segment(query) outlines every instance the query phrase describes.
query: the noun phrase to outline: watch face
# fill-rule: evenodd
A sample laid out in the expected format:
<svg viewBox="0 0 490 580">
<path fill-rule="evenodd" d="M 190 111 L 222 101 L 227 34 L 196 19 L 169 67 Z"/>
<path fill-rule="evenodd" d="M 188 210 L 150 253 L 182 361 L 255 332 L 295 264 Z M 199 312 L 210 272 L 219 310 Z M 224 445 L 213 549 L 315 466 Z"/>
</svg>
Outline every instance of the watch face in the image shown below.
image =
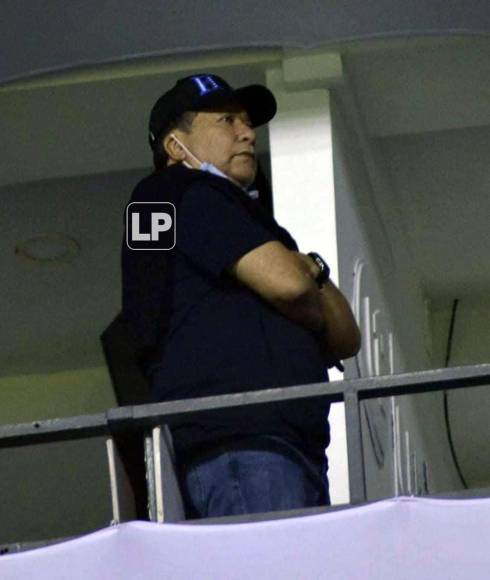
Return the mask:
<svg viewBox="0 0 490 580">
<path fill-rule="evenodd" d="M 308 255 L 313 259 L 318 267 L 319 267 L 320 271 L 315 280 L 320 287 L 328 281 L 330 272 L 330 269 L 328 265 L 323 259 L 320 255 L 315 252 L 310 252 Z"/>
</svg>

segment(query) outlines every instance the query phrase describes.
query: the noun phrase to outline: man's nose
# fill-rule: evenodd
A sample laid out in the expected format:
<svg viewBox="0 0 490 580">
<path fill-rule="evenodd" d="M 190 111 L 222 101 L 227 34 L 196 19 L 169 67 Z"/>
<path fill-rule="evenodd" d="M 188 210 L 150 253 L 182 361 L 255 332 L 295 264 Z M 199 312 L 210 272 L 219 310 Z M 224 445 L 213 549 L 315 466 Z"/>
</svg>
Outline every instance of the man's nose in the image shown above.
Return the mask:
<svg viewBox="0 0 490 580">
<path fill-rule="evenodd" d="M 245 122 L 241 120 L 238 120 L 237 131 L 238 138 L 242 141 L 248 141 L 254 144 L 256 139 L 256 134 L 255 129 Z"/>
</svg>

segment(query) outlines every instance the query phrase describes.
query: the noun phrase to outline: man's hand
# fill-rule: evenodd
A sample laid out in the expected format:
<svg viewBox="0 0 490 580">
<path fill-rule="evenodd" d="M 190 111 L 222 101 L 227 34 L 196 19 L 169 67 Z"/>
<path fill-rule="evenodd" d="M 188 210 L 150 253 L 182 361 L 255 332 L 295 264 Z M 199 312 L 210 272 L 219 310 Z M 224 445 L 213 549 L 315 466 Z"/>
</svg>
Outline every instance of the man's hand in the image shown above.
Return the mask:
<svg viewBox="0 0 490 580">
<path fill-rule="evenodd" d="M 230 272 L 241 282 L 259 295 L 287 317 L 318 334 L 327 356 L 343 359 L 355 356 L 360 348 L 360 333 L 347 300 L 334 284 L 329 281 L 320 290 L 316 284 L 315 279 L 319 272 L 319 268 L 309 256 L 288 249 L 280 242 L 274 240 L 256 248 L 241 258 L 231 267 Z"/>
<path fill-rule="evenodd" d="M 309 329 L 318 332 L 322 330 L 324 323 L 320 305 L 320 296 L 316 285 L 312 277 L 306 274 L 306 267 L 298 252 L 292 251 L 278 241 L 272 241 L 263 244 L 244 255 L 230 268 L 230 272 L 235 278 L 264 299 L 288 318 Z"/>
<path fill-rule="evenodd" d="M 329 280 L 320 290 L 322 310 L 325 323 L 324 331 L 322 335 L 326 351 L 331 353 L 339 359 L 346 359 L 355 356 L 359 351 L 361 347 L 361 333 L 347 300 L 337 287 Z"/>
<path fill-rule="evenodd" d="M 319 289 L 324 326 L 321 337 L 325 350 L 339 359 L 346 359 L 354 356 L 359 352 L 361 345 L 361 335 L 348 301 L 336 286 L 330 280 Z M 305 266 L 305 273 L 315 279 L 321 270 L 311 257 L 305 254 L 297 253 Z"/>
</svg>

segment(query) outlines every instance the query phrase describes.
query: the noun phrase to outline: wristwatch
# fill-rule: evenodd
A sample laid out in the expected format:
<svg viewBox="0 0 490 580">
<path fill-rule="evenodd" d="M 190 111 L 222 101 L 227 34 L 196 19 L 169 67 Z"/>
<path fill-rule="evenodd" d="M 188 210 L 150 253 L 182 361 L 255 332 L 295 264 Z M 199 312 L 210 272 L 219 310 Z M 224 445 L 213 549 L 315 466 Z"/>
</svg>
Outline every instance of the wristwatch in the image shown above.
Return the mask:
<svg viewBox="0 0 490 580">
<path fill-rule="evenodd" d="M 318 286 L 320 288 L 329 280 L 330 270 L 329 266 L 325 261 L 318 253 L 314 252 L 309 252 L 307 255 L 311 257 L 320 270 L 315 279 Z"/>
</svg>

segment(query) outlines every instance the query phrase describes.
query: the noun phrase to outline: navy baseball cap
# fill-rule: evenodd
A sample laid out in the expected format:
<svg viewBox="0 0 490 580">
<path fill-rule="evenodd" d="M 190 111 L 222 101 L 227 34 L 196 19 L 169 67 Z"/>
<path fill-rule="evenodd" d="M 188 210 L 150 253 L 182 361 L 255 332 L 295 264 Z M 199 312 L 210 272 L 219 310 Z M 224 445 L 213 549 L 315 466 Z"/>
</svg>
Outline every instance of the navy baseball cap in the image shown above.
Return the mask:
<svg viewBox="0 0 490 580">
<path fill-rule="evenodd" d="M 227 103 L 233 100 L 241 104 L 248 113 L 253 127 L 262 125 L 270 121 L 275 115 L 277 108 L 276 101 L 271 91 L 264 86 L 256 84 L 234 89 L 221 77 L 211 74 L 199 74 L 186 77 L 178 80 L 174 87 L 165 93 L 157 100 L 152 109 L 149 122 L 149 139 L 150 145 L 153 149 L 158 140 L 185 111 L 198 111 Z"/>
</svg>

